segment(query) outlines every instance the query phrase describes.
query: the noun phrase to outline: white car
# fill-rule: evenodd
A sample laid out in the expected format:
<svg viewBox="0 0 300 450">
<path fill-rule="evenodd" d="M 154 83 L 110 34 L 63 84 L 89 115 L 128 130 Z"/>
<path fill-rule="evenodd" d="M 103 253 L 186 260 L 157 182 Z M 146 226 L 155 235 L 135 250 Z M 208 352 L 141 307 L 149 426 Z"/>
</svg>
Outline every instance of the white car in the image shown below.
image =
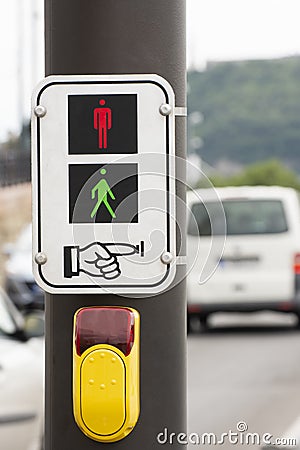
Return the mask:
<svg viewBox="0 0 300 450">
<path fill-rule="evenodd" d="M 199 318 L 202 325 L 206 325 L 208 316 L 212 313 L 221 311 L 250 312 L 266 310 L 296 313 L 300 322 L 300 209 L 298 192 L 290 188 L 257 186 L 253 187 L 246 186 L 199 190 L 189 193 L 188 199 L 189 211 L 188 234 L 188 317 L 195 315 Z"/>
<path fill-rule="evenodd" d="M 25 324 L 23 318 L 4 292 L 0 289 L 0 448 L 4 450 L 41 450 L 42 446 L 43 426 L 43 382 L 44 340 L 40 337 L 28 337 L 42 334 L 42 317 L 36 317 L 34 313 L 27 315 Z"/>
</svg>

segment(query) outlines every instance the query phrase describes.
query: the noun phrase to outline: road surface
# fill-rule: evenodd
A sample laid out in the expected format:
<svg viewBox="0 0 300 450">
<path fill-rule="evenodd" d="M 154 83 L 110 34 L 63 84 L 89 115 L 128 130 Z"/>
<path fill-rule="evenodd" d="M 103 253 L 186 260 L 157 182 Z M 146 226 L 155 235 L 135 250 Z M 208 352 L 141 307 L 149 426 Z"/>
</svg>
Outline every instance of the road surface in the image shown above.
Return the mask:
<svg viewBox="0 0 300 450">
<path fill-rule="evenodd" d="M 213 317 L 211 328 L 205 332 L 193 332 L 188 339 L 188 432 L 199 434 L 213 432 L 219 437 L 230 430 L 237 432 L 237 423 L 243 421 L 248 425 L 248 432 L 255 432 L 260 434 L 269 433 L 280 439 L 300 415 L 300 331 L 293 327 L 294 319 L 289 316 L 278 316 L 272 312 L 254 315 L 234 316 L 221 315 Z M 245 448 L 258 449 L 262 446 L 253 445 L 247 446 L 230 444 L 225 438 L 223 445 L 204 445 L 199 448 L 241 449 Z M 190 444 L 189 449 L 198 447 Z"/>
</svg>

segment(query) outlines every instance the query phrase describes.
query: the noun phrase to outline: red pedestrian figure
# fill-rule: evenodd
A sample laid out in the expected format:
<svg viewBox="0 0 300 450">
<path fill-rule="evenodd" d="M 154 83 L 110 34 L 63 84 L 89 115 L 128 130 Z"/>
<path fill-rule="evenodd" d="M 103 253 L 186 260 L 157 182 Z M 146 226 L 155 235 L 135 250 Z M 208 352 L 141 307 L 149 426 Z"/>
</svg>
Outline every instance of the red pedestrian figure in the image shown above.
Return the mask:
<svg viewBox="0 0 300 450">
<path fill-rule="evenodd" d="M 112 113 L 111 108 L 104 107 L 105 103 L 106 103 L 104 99 L 100 99 L 99 104 L 101 105 L 100 109 L 99 107 L 94 109 L 94 129 L 98 131 L 98 145 L 99 149 L 107 149 L 107 131 L 111 129 L 112 125 Z"/>
</svg>

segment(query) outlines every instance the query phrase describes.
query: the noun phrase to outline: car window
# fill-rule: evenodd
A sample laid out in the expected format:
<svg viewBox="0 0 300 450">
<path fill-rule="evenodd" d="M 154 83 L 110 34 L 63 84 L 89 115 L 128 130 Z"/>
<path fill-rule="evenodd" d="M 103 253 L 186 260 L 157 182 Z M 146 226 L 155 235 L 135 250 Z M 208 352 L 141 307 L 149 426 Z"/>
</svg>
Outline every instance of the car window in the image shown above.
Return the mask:
<svg viewBox="0 0 300 450">
<path fill-rule="evenodd" d="M 11 315 L 10 314 L 6 304 L 4 296 L 0 292 L 0 336 L 3 335 L 11 335 L 15 333 L 16 331 L 16 325 Z"/>
<path fill-rule="evenodd" d="M 227 235 L 244 235 L 281 233 L 286 232 L 288 228 L 283 205 L 280 200 L 256 200 L 245 199 L 241 200 L 226 200 L 222 202 L 224 209 L 227 224 L 226 229 Z M 199 235 L 203 236 L 220 235 L 224 233 L 218 227 L 220 211 L 217 202 L 208 202 L 206 203 L 196 203 L 192 205 L 191 211 L 191 215 L 188 226 L 188 233 L 195 236 Z"/>
</svg>

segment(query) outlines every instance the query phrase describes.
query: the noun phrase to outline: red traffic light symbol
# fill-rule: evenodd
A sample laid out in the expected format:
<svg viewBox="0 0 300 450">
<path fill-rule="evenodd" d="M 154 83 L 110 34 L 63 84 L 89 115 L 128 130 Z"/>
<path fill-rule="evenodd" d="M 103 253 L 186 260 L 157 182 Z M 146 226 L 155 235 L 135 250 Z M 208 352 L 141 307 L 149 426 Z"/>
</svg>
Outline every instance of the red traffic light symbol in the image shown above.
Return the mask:
<svg viewBox="0 0 300 450">
<path fill-rule="evenodd" d="M 106 103 L 104 99 L 99 100 L 100 107 L 94 108 L 94 129 L 98 131 L 98 145 L 99 149 L 107 149 L 107 140 L 108 132 L 112 127 L 112 112 L 111 108 L 105 106 Z"/>
</svg>

